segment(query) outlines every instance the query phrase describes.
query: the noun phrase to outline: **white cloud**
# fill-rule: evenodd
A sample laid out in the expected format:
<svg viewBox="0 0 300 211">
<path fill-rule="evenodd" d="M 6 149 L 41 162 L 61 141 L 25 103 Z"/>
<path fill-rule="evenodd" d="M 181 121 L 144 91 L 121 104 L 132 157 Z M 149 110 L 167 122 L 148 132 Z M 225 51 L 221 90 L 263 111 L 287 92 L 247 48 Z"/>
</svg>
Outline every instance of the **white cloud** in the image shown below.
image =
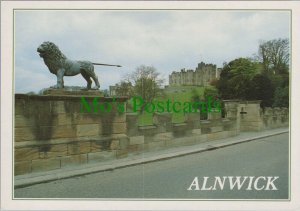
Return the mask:
<svg viewBox="0 0 300 211">
<path fill-rule="evenodd" d="M 243 12 L 233 11 L 51 11 L 16 11 L 16 74 L 22 74 L 25 70 L 29 73 L 35 73 L 43 71 L 42 76 L 37 74 L 29 74 L 25 78 L 16 77 L 16 92 L 24 92 L 24 84 L 33 84 L 28 87 L 34 91 L 38 91 L 51 81 L 52 86 L 55 82 L 35 50 L 39 44 L 46 40 L 55 42 L 68 57 L 73 59 L 88 60 L 95 62 L 118 64 L 122 65 L 122 68 L 102 67 L 96 67 L 96 72 L 99 76 L 102 89 L 117 83 L 123 74 L 133 71 L 140 64 L 152 65 L 167 77 L 170 72 L 184 68 L 195 68 L 199 62 L 215 63 L 220 67 L 224 61 L 229 61 L 238 57 L 249 57 L 256 52 L 260 40 L 266 40 L 289 37 L 289 12 L 263 11 L 247 11 Z M 85 81 L 79 77 L 64 80 L 67 85 L 85 85 Z M 47 83 L 34 83 L 38 76 Z"/>
</svg>

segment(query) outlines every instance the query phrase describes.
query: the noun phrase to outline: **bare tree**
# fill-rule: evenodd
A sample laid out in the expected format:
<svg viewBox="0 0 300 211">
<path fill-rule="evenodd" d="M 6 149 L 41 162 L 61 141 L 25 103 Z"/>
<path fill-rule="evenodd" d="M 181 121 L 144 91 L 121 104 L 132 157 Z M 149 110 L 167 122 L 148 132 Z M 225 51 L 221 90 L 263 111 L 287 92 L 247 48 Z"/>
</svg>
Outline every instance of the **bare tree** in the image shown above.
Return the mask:
<svg viewBox="0 0 300 211">
<path fill-rule="evenodd" d="M 136 96 L 141 96 L 144 101 L 144 103 L 152 101 L 154 98 L 163 94 L 162 87 L 164 80 L 160 77 L 160 73 L 152 66 L 148 66 L 142 65 L 138 67 L 137 67 L 135 71 L 127 76 L 127 80 L 133 83 L 133 87 L 134 85 L 133 92 Z M 144 106 L 142 106 L 142 108 L 141 113 L 143 110 Z"/>
<path fill-rule="evenodd" d="M 285 73 L 288 71 L 289 65 L 289 40 L 287 39 L 273 39 L 275 40 L 266 41 L 262 41 L 260 45 L 259 46 L 258 59 L 262 62 L 264 69 L 265 72 L 268 73 L 278 74 Z"/>
</svg>

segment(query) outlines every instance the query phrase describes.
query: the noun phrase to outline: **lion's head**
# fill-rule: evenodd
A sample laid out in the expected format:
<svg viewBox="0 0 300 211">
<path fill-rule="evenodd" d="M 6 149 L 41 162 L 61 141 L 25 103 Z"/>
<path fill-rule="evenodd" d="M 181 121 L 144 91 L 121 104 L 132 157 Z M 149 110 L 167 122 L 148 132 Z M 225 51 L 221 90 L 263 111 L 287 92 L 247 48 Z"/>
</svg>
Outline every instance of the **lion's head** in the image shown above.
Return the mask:
<svg viewBox="0 0 300 211">
<path fill-rule="evenodd" d="M 61 58 L 66 58 L 65 56 L 54 43 L 50 42 L 46 41 L 48 42 L 44 42 L 37 48 L 37 52 L 39 52 L 40 57 L 44 58 L 51 57 L 56 56 L 54 57 Z"/>
<path fill-rule="evenodd" d="M 66 59 L 66 57 L 59 49 L 54 43 L 50 42 L 46 41 L 48 42 L 43 42 L 37 49 L 37 51 L 42 58 L 43 58 L 45 63 L 48 67 L 51 72 L 54 73 L 61 67 Z"/>
</svg>

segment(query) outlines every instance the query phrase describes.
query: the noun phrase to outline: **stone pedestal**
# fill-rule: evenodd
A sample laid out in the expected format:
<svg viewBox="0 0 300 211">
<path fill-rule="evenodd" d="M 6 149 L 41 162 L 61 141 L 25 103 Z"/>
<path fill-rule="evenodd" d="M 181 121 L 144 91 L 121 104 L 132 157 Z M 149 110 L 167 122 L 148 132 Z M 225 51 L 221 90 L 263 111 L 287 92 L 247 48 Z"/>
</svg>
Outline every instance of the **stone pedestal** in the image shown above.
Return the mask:
<svg viewBox="0 0 300 211">
<path fill-rule="evenodd" d="M 15 94 L 14 149 L 14 155 L 15 175 L 47 171 L 73 166 L 113 159 L 127 155 L 125 150 L 128 143 L 128 138 L 126 134 L 126 113 L 118 111 L 117 106 L 125 103 L 128 98 L 108 98 L 99 96 L 88 95 L 86 91 L 77 95 L 72 92 L 72 95 L 54 95 L 60 93 L 70 93 L 69 91 L 59 90 L 50 90 L 51 95 L 37 95 Z M 99 108 L 97 113 L 91 108 L 89 113 L 87 109 L 81 110 L 82 104 L 81 98 L 84 97 L 90 107 L 95 106 L 99 107 L 105 104 L 112 104 L 110 111 L 103 111 Z M 124 111 L 126 111 L 125 104 Z"/>
<path fill-rule="evenodd" d="M 156 125 L 158 129 L 158 132 L 166 132 L 171 130 L 172 124 L 172 114 L 170 113 L 154 113 L 153 117 L 153 121 L 154 125 Z"/>
<path fill-rule="evenodd" d="M 238 134 L 240 131 L 240 120 L 239 105 L 240 101 L 238 100 L 223 100 L 225 107 L 226 114 L 225 117 L 230 120 L 233 121 L 235 121 L 235 129 Z"/>
<path fill-rule="evenodd" d="M 51 88 L 45 89 L 41 91 L 41 95 L 45 95 L 60 96 L 97 96 L 102 97 L 105 95 L 100 91 L 95 89 L 87 90 L 86 88 L 80 87 L 66 87 L 62 89 L 57 89 Z"/>
<path fill-rule="evenodd" d="M 200 113 L 198 112 L 196 113 L 186 113 L 185 116 L 186 121 L 188 124 L 189 128 L 194 129 L 200 128 Z"/>
<path fill-rule="evenodd" d="M 127 113 L 126 115 L 126 119 L 127 135 L 130 136 L 136 136 L 138 133 L 138 114 L 136 113 Z"/>
<path fill-rule="evenodd" d="M 259 131 L 263 129 L 263 120 L 261 117 L 261 112 L 260 105 L 261 101 L 241 101 L 239 105 L 238 112 L 238 113 L 240 116 L 240 130 L 243 131 Z"/>
<path fill-rule="evenodd" d="M 213 121 L 217 121 L 221 119 L 222 119 L 221 112 L 222 111 L 218 111 L 214 109 L 212 109 L 211 112 L 208 113 L 208 120 Z"/>
</svg>

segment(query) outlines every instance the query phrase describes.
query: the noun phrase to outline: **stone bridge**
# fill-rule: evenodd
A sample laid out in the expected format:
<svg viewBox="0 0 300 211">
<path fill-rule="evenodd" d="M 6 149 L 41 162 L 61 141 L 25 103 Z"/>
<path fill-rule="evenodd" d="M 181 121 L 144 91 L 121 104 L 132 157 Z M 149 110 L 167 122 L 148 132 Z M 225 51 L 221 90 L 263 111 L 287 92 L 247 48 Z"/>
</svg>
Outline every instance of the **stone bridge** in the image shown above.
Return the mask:
<svg viewBox="0 0 300 211">
<path fill-rule="evenodd" d="M 242 131 L 257 131 L 280 127 L 289 126 L 289 112 L 287 108 L 260 108 L 260 101 L 225 101 L 225 118 L 221 118 L 221 113 L 212 111 L 205 120 L 200 120 L 200 113 L 186 113 L 184 123 L 172 123 L 172 113 L 153 113 L 153 125 L 138 126 L 138 113 L 119 113 L 114 105 L 110 112 L 81 112 L 80 96 L 56 96 L 15 94 L 14 125 L 14 175 L 20 175 L 48 171 L 76 166 L 82 166 L 91 163 L 124 158 L 131 154 L 142 153 L 147 151 L 195 144 L 216 139 L 220 139 L 238 135 Z M 127 98 L 112 98 L 98 97 L 98 103 L 110 102 L 126 103 Z M 85 99 L 92 101 L 94 96 L 86 96 Z"/>
</svg>

